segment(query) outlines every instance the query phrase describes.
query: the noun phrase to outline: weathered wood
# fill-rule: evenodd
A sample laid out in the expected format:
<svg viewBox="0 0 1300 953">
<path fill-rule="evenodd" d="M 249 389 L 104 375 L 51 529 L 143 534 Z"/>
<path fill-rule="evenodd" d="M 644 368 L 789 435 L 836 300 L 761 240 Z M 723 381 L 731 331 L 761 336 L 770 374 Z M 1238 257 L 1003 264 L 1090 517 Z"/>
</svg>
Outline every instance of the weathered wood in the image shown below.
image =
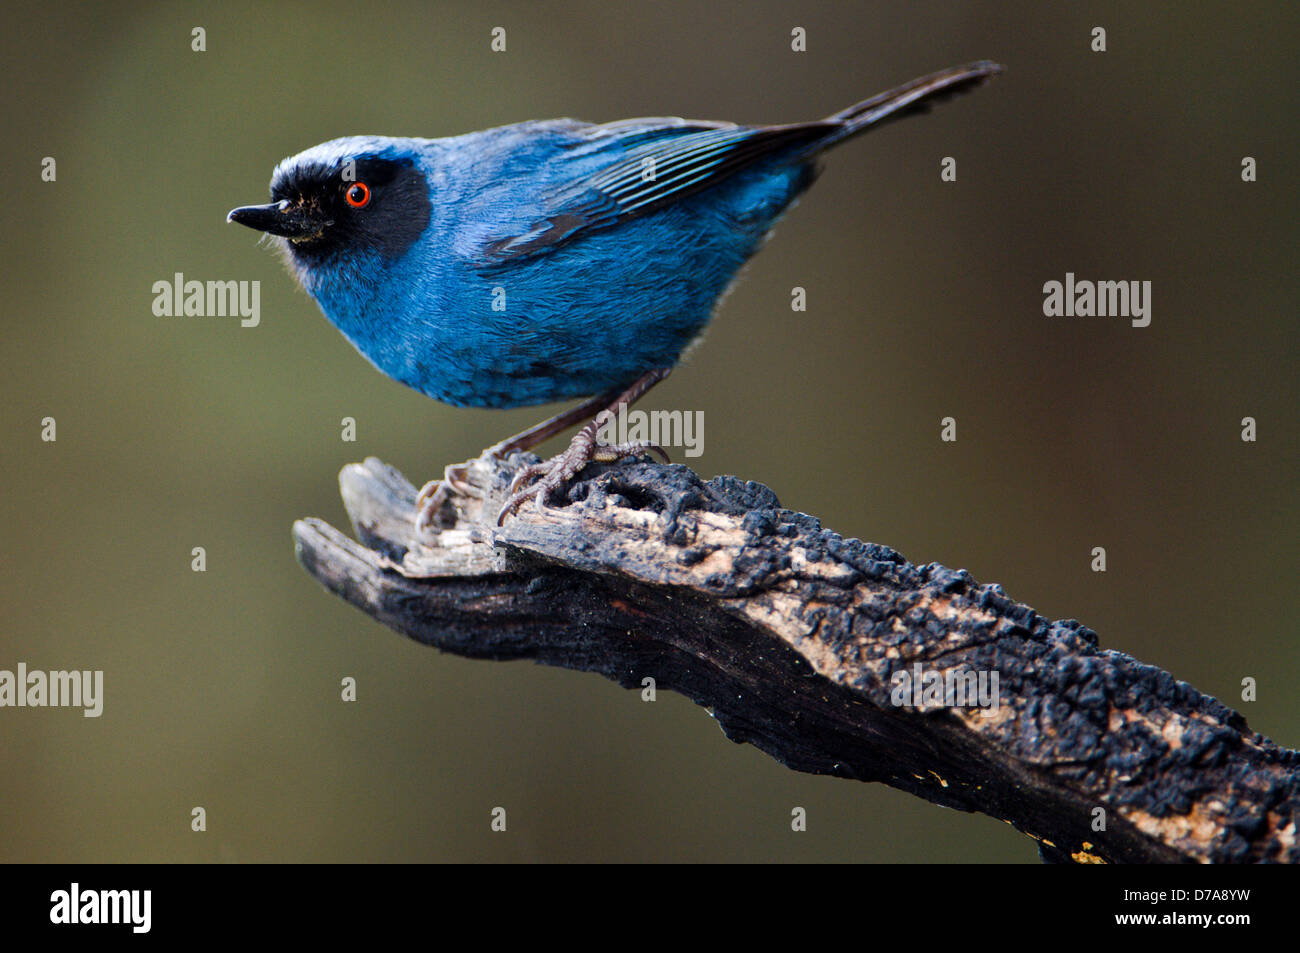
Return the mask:
<svg viewBox="0 0 1300 953">
<path fill-rule="evenodd" d="M 399 473 L 375 459 L 343 469 L 339 483 L 360 544 L 318 519 L 300 520 L 294 527 L 298 559 L 320 583 L 376 619 L 420 642 L 468 657 L 522 659 L 602 674 L 630 688 L 648 677 L 708 708 L 731 740 L 753 744 L 793 769 L 889 784 L 941 805 L 1004 819 L 1037 840 L 1045 860 L 1086 862 L 1295 862 L 1300 860 L 1300 755 L 1250 731 L 1243 716 L 1160 670 L 1099 646 L 1096 634 L 1074 620 L 1051 621 L 963 571 L 910 563 L 888 547 L 840 538 L 810 516 L 783 509 L 768 488 L 726 476 L 705 483 L 687 468 L 644 463 L 592 467 L 543 513 L 530 504 L 498 530 L 494 519 L 515 468 L 525 459 L 516 455 L 509 464 L 482 458 L 469 465 L 469 483 L 486 493 L 484 501 L 461 501 L 455 525 L 425 544 L 413 536 L 415 490 Z M 917 665 L 941 678 L 957 672 L 998 673 L 999 705 L 995 708 L 894 704 L 892 676 Z M 1106 829 L 1094 829 L 1101 809 Z"/>
</svg>

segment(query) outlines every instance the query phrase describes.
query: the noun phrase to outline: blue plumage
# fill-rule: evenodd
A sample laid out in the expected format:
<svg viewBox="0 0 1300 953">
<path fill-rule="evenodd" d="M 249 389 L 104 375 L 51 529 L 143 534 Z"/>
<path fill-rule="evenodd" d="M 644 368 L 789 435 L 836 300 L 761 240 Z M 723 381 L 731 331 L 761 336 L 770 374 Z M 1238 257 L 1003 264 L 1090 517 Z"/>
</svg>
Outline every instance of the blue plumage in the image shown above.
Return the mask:
<svg viewBox="0 0 1300 953">
<path fill-rule="evenodd" d="M 993 64 L 978 63 L 925 77 L 819 122 L 772 127 L 643 118 L 596 126 L 571 120 L 533 121 L 445 139 L 354 137 L 324 143 L 279 163 L 271 189 L 279 204 L 232 211 L 231 218 L 282 236 L 292 268 L 330 320 L 384 373 L 436 399 L 459 406 L 516 407 L 603 393 L 628 384 L 650 368 L 671 367 L 710 319 L 714 304 L 781 214 L 814 179 L 816 155 L 862 129 L 914 107 L 936 94 L 969 85 L 998 70 Z M 352 181 L 344 174 L 348 165 L 373 194 L 364 208 L 340 200 Z M 306 223 L 280 221 L 295 205 L 309 213 Z M 365 183 L 366 172 L 382 173 L 383 183 Z"/>
<path fill-rule="evenodd" d="M 299 279 L 332 322 L 384 373 L 430 396 L 457 406 L 515 407 L 601 393 L 630 382 L 649 367 L 671 366 L 707 323 L 716 300 L 786 206 L 813 178 L 810 165 L 787 163 L 748 170 L 706 193 L 699 192 L 640 216 L 634 229 L 605 226 L 529 254 L 492 251 L 493 242 L 548 230 L 538 223 L 548 211 L 547 198 L 623 156 L 621 138 L 679 134 L 677 125 L 631 129 L 596 139 L 579 123 L 529 123 L 443 140 L 344 138 L 312 148 L 280 165 L 282 176 L 310 164 L 336 171 L 348 160 L 409 158 L 429 183 L 431 218 L 419 240 L 394 259 L 370 249 L 344 249 L 322 262 L 289 255 Z"/>
</svg>

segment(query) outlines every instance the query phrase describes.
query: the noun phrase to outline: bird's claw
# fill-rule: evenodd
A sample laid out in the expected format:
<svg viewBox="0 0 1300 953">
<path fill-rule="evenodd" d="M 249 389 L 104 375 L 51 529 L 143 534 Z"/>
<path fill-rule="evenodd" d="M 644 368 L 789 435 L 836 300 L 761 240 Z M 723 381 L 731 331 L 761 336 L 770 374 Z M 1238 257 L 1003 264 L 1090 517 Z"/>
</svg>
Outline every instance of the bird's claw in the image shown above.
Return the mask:
<svg viewBox="0 0 1300 953">
<path fill-rule="evenodd" d="M 517 473 L 508 490 L 510 494 L 498 514 L 497 525 L 502 526 L 507 516 L 513 515 L 528 499 L 533 499 L 540 512 L 549 510 L 546 501 L 551 492 L 558 489 L 575 476 L 590 462 L 612 462 L 649 452 L 659 455 L 665 463 L 670 462 L 668 454 L 658 445 L 643 441 L 612 445 L 600 445 L 595 442 L 594 426 L 579 433 L 566 451 L 541 463 L 528 465 Z"/>
<path fill-rule="evenodd" d="M 415 524 L 417 535 L 422 535 L 426 530 L 435 525 L 442 525 L 440 515 L 444 507 L 449 501 L 453 493 L 463 496 L 481 498 L 484 494 L 467 481 L 467 464 L 449 464 L 444 470 L 443 478 L 439 480 L 431 480 L 422 487 L 416 499 L 417 513 Z"/>
</svg>

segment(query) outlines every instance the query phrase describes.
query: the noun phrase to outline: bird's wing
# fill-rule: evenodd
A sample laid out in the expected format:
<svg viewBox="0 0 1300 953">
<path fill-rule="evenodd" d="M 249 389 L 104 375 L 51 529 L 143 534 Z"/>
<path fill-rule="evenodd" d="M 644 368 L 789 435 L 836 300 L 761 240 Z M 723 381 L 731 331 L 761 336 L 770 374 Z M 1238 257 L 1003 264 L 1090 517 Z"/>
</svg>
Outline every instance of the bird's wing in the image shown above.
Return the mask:
<svg viewBox="0 0 1300 953">
<path fill-rule="evenodd" d="M 593 230 L 605 228 L 654 211 L 714 185 L 756 160 L 813 143 L 839 128 L 838 122 L 813 122 L 781 126 L 743 127 L 730 124 L 690 122 L 679 120 L 636 120 L 591 127 L 584 139 L 597 142 L 606 135 L 613 140 L 598 153 L 608 159 L 591 169 L 590 156 L 574 150 L 583 160 L 583 173 L 576 179 L 539 197 L 543 213 L 532 225 L 516 233 L 488 239 L 480 248 L 481 259 L 489 266 L 542 254 Z"/>
<path fill-rule="evenodd" d="M 565 132 L 572 137 L 548 173 L 563 184 L 531 196 L 539 212 L 495 229 L 500 233 L 474 236 L 475 254 L 485 266 L 527 258 L 553 249 L 581 235 L 650 213 L 712 186 L 758 160 L 784 154 L 793 162 L 807 161 L 819 151 L 891 119 L 924 111 L 934 101 L 975 86 L 1003 70 L 997 63 L 982 61 L 933 73 L 870 98 L 819 121 L 777 126 L 744 127 L 726 123 L 694 122 L 677 119 L 628 120 L 600 126 L 568 126 Z"/>
</svg>

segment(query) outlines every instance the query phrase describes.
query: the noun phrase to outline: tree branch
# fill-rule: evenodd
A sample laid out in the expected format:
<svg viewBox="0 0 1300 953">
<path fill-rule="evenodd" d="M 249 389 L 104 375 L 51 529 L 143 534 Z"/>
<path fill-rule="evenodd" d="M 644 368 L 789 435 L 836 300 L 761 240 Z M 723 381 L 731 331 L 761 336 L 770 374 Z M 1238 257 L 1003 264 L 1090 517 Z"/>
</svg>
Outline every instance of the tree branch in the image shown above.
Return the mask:
<svg viewBox="0 0 1300 953">
<path fill-rule="evenodd" d="M 1300 862 L 1300 755 L 1250 731 L 1244 717 L 1157 668 L 1098 646 L 1097 635 L 1074 620 L 1052 622 L 960 570 L 912 565 L 888 547 L 843 539 L 807 515 L 784 510 L 768 488 L 726 476 L 704 483 L 687 468 L 644 463 L 591 467 L 545 513 L 530 504 L 498 530 L 494 519 L 520 456 L 507 463 L 481 458 L 468 466 L 468 479 L 486 498 L 459 501 L 458 522 L 426 546 L 413 537 L 415 490 L 399 473 L 374 458 L 341 471 L 341 491 L 360 544 L 318 519 L 301 520 L 293 527 L 299 561 L 319 582 L 369 615 L 419 642 L 471 658 L 520 659 L 602 674 L 629 688 L 648 677 L 710 709 L 730 739 L 753 744 L 793 769 L 891 785 L 940 805 L 1002 818 L 1037 840 L 1044 860 L 1090 862 Z M 997 675 L 997 706 L 974 707 L 923 694 L 924 686 L 964 673 Z M 917 695 L 898 695 L 902 671 L 914 679 Z"/>
</svg>

